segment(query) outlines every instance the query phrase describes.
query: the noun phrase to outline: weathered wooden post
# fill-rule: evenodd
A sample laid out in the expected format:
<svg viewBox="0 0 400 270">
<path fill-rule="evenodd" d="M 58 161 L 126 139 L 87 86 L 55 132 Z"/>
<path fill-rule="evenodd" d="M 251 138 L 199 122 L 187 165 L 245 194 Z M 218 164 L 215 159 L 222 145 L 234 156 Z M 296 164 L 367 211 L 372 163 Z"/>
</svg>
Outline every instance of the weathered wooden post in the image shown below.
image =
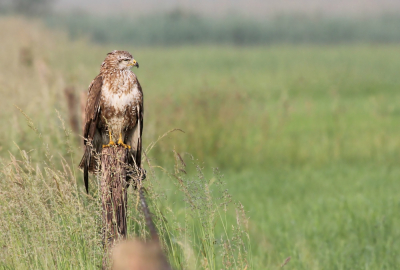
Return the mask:
<svg viewBox="0 0 400 270">
<path fill-rule="evenodd" d="M 103 236 L 104 249 L 103 262 L 103 269 L 110 269 L 110 251 L 118 240 L 126 238 L 127 230 L 126 211 L 127 213 L 127 190 L 128 186 L 127 179 L 127 168 L 128 150 L 120 146 L 103 148 L 101 158 L 101 197 L 103 213 L 102 214 Z M 157 248 L 152 251 L 156 251 L 158 265 L 157 269 L 162 270 L 170 270 L 172 269 L 161 247 L 161 244 L 146 201 L 143 188 L 138 185 L 140 201 L 145 218 L 151 237 L 150 244 Z M 145 170 L 139 169 L 139 171 L 133 174 L 142 181 L 146 176 Z"/>
<path fill-rule="evenodd" d="M 116 146 L 118 147 L 111 147 L 103 148 L 101 159 L 101 197 L 103 213 L 102 216 L 104 252 L 103 263 L 103 269 L 108 269 L 109 252 L 114 245 L 116 240 L 126 238 L 127 228 L 126 216 L 127 206 L 127 189 L 126 174 L 127 150 L 123 147 Z"/>
</svg>

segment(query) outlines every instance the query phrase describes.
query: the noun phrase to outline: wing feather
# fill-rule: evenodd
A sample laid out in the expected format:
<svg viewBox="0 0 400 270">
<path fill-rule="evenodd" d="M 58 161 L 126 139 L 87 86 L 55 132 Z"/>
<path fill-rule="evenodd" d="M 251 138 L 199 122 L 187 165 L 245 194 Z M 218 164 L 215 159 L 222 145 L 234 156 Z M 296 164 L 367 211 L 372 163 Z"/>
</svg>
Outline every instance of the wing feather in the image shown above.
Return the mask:
<svg viewBox="0 0 400 270">
<path fill-rule="evenodd" d="M 138 82 L 138 89 L 142 95 L 141 101 L 136 105 L 135 109 L 137 116 L 135 125 L 133 129 L 129 131 L 128 135 L 127 136 L 128 143 L 131 147 L 130 153 L 130 157 L 128 161 L 128 163 L 135 166 L 139 169 L 141 168 L 142 146 L 142 142 L 143 122 L 144 114 L 143 97 L 142 90 L 140 85 Z"/>
<path fill-rule="evenodd" d="M 85 152 L 79 166 L 84 169 L 84 179 L 86 191 L 88 192 L 88 177 L 89 167 L 91 163 L 92 155 L 93 141 L 96 131 L 99 119 L 100 113 L 101 87 L 102 89 L 103 79 L 101 75 L 98 75 L 92 82 L 89 87 L 88 92 L 88 97 L 85 110 L 85 115 L 84 136 Z"/>
<path fill-rule="evenodd" d="M 142 167 L 141 166 L 142 146 L 142 137 L 143 127 L 144 109 L 143 94 L 142 89 L 138 81 L 138 89 L 141 93 L 142 94 L 142 98 L 141 102 L 138 103 L 137 108 L 137 134 L 133 137 L 137 137 L 136 157 L 135 157 L 138 168 Z"/>
</svg>

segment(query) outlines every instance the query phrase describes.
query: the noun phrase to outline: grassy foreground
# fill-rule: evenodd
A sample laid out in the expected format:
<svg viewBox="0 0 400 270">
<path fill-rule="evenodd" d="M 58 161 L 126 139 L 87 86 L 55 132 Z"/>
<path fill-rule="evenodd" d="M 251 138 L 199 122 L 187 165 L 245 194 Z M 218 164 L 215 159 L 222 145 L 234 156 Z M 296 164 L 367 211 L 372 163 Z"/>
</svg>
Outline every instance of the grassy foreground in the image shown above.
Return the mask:
<svg viewBox="0 0 400 270">
<path fill-rule="evenodd" d="M 265 48 L 225 47 L 140 48 L 93 46 L 84 41 L 71 42 L 61 33 L 49 32 L 37 24 L 20 20 L 0 19 L 0 35 L 5 39 L 0 45 L 0 126 L 1 185 L 0 194 L 0 269 L 96 269 L 101 260 L 99 225 L 99 206 L 93 177 L 91 196 L 84 196 L 81 174 L 76 165 L 81 155 L 80 146 L 64 121 L 68 116 L 63 90 L 67 86 L 74 86 L 77 92 L 84 90 L 96 74 L 106 53 L 117 48 L 131 51 L 142 67 L 136 71 L 145 92 L 145 146 L 170 129 L 181 128 L 186 133 L 174 132 L 163 139 L 149 152 L 150 164 L 163 166 L 168 174 L 155 167 L 147 168 L 152 174 L 147 183 L 154 213 L 172 264 L 185 269 L 278 269 L 287 257 L 292 257 L 284 268 L 293 269 L 396 269 L 399 264 L 400 211 L 400 151 L 400 94 L 399 90 L 400 46 L 364 45 L 325 47 L 278 46 Z M 146 236 L 141 217 L 135 208 L 135 192 L 130 190 L 130 235 Z M 21 48 L 33 51 L 32 63 L 21 61 Z M 180 161 L 173 149 L 183 157 L 186 167 Z M 18 106 L 30 119 L 26 124 L 26 118 L 14 105 Z M 211 167 L 220 167 L 220 172 L 211 173 Z"/>
</svg>

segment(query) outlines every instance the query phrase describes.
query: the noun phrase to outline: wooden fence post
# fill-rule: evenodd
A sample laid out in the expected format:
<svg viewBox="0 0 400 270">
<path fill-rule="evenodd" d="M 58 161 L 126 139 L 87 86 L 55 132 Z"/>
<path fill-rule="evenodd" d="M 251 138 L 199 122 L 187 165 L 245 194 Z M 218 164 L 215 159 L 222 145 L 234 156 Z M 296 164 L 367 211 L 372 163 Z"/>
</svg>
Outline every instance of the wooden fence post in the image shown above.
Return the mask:
<svg viewBox="0 0 400 270">
<path fill-rule="evenodd" d="M 102 149 L 101 164 L 101 197 L 103 213 L 102 216 L 104 253 L 103 262 L 103 269 L 108 269 L 109 265 L 109 252 L 117 240 L 126 238 L 127 228 L 126 216 L 127 206 L 127 190 L 126 173 L 127 151 L 124 147 L 108 147 Z"/>
<path fill-rule="evenodd" d="M 104 251 L 103 258 L 103 269 L 110 269 L 110 252 L 117 240 L 126 239 L 127 229 L 127 222 L 126 218 L 127 206 L 127 164 L 128 150 L 123 147 L 118 146 L 116 147 L 108 147 L 102 149 L 101 162 L 101 197 L 103 213 L 102 214 L 103 236 Z M 152 241 L 150 242 L 158 248 L 159 269 L 168 270 L 172 269 L 165 255 L 162 250 L 160 241 L 146 201 L 143 188 L 139 186 L 139 193 L 142 209 L 146 220 L 146 224 L 149 229 Z M 139 176 L 142 180 L 146 177 L 142 173 Z"/>
</svg>

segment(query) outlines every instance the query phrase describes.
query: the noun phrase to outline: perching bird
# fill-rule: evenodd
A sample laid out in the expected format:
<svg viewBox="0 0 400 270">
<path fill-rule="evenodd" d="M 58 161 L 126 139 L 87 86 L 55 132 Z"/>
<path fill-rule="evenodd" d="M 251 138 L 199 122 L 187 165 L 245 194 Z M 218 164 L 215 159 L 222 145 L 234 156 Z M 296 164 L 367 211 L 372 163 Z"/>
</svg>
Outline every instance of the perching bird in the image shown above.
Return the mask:
<svg viewBox="0 0 400 270">
<path fill-rule="evenodd" d="M 102 147 L 108 147 L 116 145 L 120 145 L 129 149 L 128 163 L 136 168 L 140 169 L 141 164 L 142 142 L 143 118 L 143 92 L 135 74 L 130 70 L 132 66 L 140 67 L 129 52 L 116 50 L 107 54 L 107 56 L 101 66 L 99 75 L 91 82 L 88 91 L 88 98 L 86 103 L 84 132 L 85 152 L 79 166 L 84 169 L 84 179 L 86 191 L 88 192 L 88 172 L 93 173 L 97 166 L 94 153 L 101 153 Z"/>
</svg>

